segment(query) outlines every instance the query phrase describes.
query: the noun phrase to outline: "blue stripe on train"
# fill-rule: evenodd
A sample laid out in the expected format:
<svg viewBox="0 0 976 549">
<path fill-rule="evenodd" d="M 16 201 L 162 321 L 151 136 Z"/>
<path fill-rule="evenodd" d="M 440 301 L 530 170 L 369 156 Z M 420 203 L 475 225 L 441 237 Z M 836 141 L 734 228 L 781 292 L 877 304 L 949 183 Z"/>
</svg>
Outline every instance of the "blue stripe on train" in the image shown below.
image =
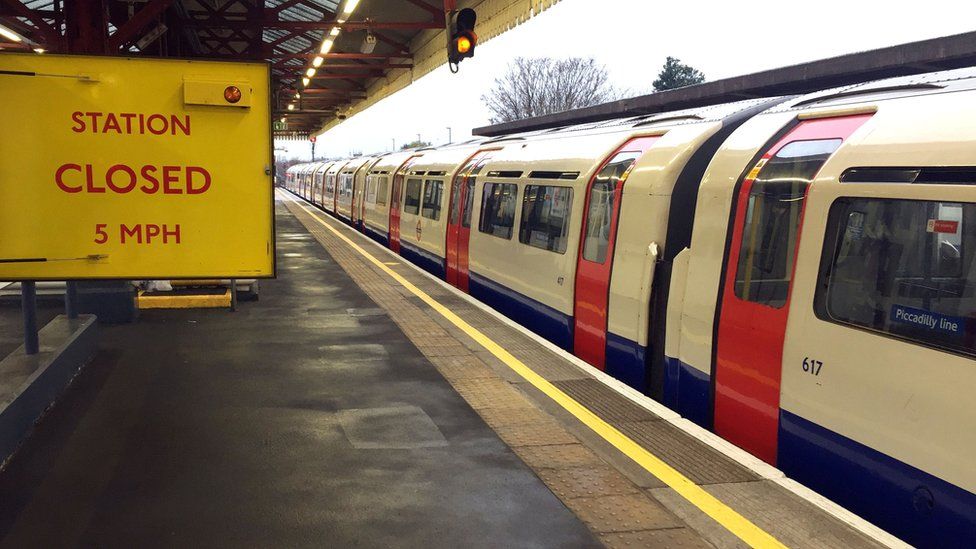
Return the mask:
<svg viewBox="0 0 976 549">
<path fill-rule="evenodd" d="M 666 364 L 664 387 L 664 404 L 684 417 L 705 428 L 711 430 L 713 425 L 712 418 L 711 390 L 710 375 L 686 364 L 676 358 L 665 356 Z"/>
<path fill-rule="evenodd" d="M 364 233 L 371 238 L 386 247 L 389 247 L 389 241 L 388 234 L 384 232 L 380 232 L 375 229 L 367 224 L 364 227 Z"/>
<path fill-rule="evenodd" d="M 920 546 L 970 546 L 976 538 L 976 495 L 914 467 L 782 409 L 780 416 L 778 467 L 790 477 L 810 487 L 908 542 Z"/>
<path fill-rule="evenodd" d="M 421 248 L 400 240 L 400 255 L 406 259 L 442 280 L 446 279 L 446 270 L 444 258 Z"/>
<path fill-rule="evenodd" d="M 473 272 L 469 272 L 469 292 L 475 298 L 487 304 L 501 313 L 564 349 L 573 352 L 573 322 L 572 317 Z"/>
<path fill-rule="evenodd" d="M 644 393 L 647 391 L 646 365 L 645 360 L 647 349 L 635 342 L 621 336 L 607 332 L 605 372 L 613 377 Z"/>
</svg>

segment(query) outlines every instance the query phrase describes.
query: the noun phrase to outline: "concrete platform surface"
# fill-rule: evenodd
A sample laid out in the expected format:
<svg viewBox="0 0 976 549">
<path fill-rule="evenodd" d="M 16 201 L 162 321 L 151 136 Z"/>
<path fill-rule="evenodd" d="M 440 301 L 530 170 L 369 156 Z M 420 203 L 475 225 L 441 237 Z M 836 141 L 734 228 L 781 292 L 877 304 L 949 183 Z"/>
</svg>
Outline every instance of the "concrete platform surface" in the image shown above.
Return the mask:
<svg viewBox="0 0 976 549">
<path fill-rule="evenodd" d="M 379 307 L 358 288 L 292 215 L 278 206 L 279 279 L 263 283 L 260 302 L 243 304 L 236 314 L 225 310 L 145 311 L 136 324 L 103 327 L 98 355 L 0 475 L 0 547 L 304 546 L 323 547 L 598 547 L 599 541 L 472 409 Z"/>
</svg>

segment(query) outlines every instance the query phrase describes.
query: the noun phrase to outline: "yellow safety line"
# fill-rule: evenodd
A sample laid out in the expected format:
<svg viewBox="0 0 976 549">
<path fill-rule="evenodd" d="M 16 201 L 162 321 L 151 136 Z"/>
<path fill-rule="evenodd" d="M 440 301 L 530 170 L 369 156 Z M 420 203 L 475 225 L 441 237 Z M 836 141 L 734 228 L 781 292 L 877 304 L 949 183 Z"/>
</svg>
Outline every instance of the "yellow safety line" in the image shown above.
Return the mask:
<svg viewBox="0 0 976 549">
<path fill-rule="evenodd" d="M 460 329 L 531 384 L 561 406 L 604 439 L 750 546 L 763 548 L 786 547 L 780 541 L 716 498 L 672 467 L 645 449 L 535 372 L 501 346 L 407 280 L 357 244 L 321 219 L 301 202 L 285 195 L 290 200 L 296 203 L 318 222 Z"/>
</svg>

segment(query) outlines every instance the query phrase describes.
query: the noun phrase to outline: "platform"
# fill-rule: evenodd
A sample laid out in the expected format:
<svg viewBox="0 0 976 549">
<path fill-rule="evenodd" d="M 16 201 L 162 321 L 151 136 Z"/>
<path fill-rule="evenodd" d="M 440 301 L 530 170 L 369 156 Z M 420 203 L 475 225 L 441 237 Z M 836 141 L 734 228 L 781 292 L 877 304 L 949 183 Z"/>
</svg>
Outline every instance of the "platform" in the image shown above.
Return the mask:
<svg viewBox="0 0 976 549">
<path fill-rule="evenodd" d="M 414 268 L 332 218 L 281 193 L 277 206 L 278 279 L 262 282 L 261 301 L 242 304 L 239 310 L 145 310 L 137 323 L 103 328 L 99 354 L 0 475 L 0 545 L 5 547 L 82 545 L 103 547 L 181 545 L 481 547 L 513 546 L 728 547 L 746 546 L 849 547 L 899 546 L 896 540 L 787 481 L 782 475 L 559 351 Z"/>
</svg>

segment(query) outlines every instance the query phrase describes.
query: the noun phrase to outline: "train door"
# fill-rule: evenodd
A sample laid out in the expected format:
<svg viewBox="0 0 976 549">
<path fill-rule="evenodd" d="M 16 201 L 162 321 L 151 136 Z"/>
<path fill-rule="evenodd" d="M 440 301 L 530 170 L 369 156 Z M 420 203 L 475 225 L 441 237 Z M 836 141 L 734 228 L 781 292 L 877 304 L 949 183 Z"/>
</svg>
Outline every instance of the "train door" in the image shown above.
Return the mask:
<svg viewBox="0 0 976 549">
<path fill-rule="evenodd" d="M 397 170 L 394 174 L 390 203 L 389 222 L 389 246 L 394 252 L 399 253 L 400 249 L 400 219 L 402 202 L 404 175 L 412 164 L 420 155 L 415 155 L 408 158 Z"/>
<path fill-rule="evenodd" d="M 725 270 L 718 328 L 715 368 L 714 430 L 728 440 L 771 464 L 776 464 L 782 360 L 796 251 L 801 231 L 804 207 L 809 185 L 825 162 L 850 134 L 872 115 L 856 115 L 802 121 L 768 149 L 742 182 L 738 191 L 727 264 Z"/>
<path fill-rule="evenodd" d="M 605 369 L 609 292 L 616 232 L 623 186 L 637 160 L 660 136 L 635 138 L 622 146 L 607 159 L 589 182 L 584 207 L 585 216 L 577 263 L 574 303 L 574 354 L 601 370 Z"/>
<path fill-rule="evenodd" d="M 471 210 L 473 206 L 475 179 L 495 149 L 476 152 L 457 173 L 452 181 L 450 205 L 446 235 L 446 280 L 452 285 L 466 292 L 468 291 L 468 248 L 470 237 Z"/>
</svg>

